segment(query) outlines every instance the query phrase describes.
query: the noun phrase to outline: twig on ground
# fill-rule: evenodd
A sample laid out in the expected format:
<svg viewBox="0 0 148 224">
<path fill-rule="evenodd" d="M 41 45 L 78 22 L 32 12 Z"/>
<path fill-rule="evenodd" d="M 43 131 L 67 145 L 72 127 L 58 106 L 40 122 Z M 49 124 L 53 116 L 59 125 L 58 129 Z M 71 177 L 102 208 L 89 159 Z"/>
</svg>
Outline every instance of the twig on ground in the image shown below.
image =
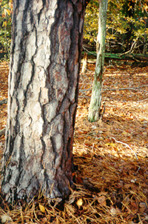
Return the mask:
<svg viewBox="0 0 148 224">
<path fill-rule="evenodd" d="M 102 89 L 102 92 L 109 91 L 115 91 L 128 90 L 139 91 L 137 90 L 144 87 L 148 87 L 148 85 L 141 85 L 143 86 L 135 87 L 131 87 L 123 88 L 115 89 L 117 88 L 109 89 L 111 88 L 106 89 Z M 92 89 L 90 88 L 86 89 L 81 89 L 78 91 L 83 92 L 88 91 Z"/>
<path fill-rule="evenodd" d="M 118 91 L 127 90 L 138 91 L 137 88 L 123 88 L 115 89 L 111 89 L 107 88 L 109 89 L 103 89 L 102 92 L 109 91 Z"/>
<path fill-rule="evenodd" d="M 141 102 L 147 100 L 148 100 L 148 98 L 144 98 L 146 99 L 139 100 L 136 102 Z"/>
<path fill-rule="evenodd" d="M 79 92 L 89 91 L 93 89 L 91 88 L 87 88 L 89 89 L 80 89 Z"/>
<path fill-rule="evenodd" d="M 7 104 L 7 99 L 2 100 L 0 101 L 0 105 L 5 104 Z"/>
<path fill-rule="evenodd" d="M 110 138 L 114 140 L 114 141 L 123 145 L 130 149 L 135 155 L 136 159 L 138 160 L 138 159 L 137 155 L 134 151 L 128 144 L 117 140 L 113 137 Z"/>
<path fill-rule="evenodd" d="M 115 91 L 128 90 L 139 91 L 137 90 L 144 87 L 148 87 L 148 85 L 141 85 L 143 86 L 135 87 L 130 87 L 124 88 L 114 89 L 116 88 L 112 89 L 107 88 L 109 89 L 103 89 L 102 92 L 109 91 Z"/>
</svg>

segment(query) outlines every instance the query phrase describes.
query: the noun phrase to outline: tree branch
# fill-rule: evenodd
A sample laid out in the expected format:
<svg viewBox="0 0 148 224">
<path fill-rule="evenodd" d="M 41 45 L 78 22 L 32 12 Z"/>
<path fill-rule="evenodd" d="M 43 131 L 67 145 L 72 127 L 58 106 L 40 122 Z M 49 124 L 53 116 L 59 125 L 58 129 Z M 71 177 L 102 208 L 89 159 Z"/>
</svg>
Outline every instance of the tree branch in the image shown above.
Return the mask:
<svg viewBox="0 0 148 224">
<path fill-rule="evenodd" d="M 102 92 L 109 91 L 117 91 L 126 90 L 139 91 L 137 90 L 144 87 L 148 87 L 148 85 L 144 85 L 137 87 L 135 87 L 131 88 L 133 87 L 126 88 L 112 89 L 107 88 L 109 89 L 103 89 Z"/>
<path fill-rule="evenodd" d="M 141 85 L 143 86 L 135 87 L 131 87 L 127 88 L 129 87 L 125 88 L 121 88 L 117 89 L 113 88 L 113 89 L 108 88 L 106 89 L 102 89 L 102 92 L 109 91 L 119 91 L 126 90 L 139 91 L 137 90 L 144 87 L 148 87 L 148 85 Z M 92 88 L 87 88 L 89 89 L 80 89 L 79 92 L 83 92 L 92 90 Z"/>
<path fill-rule="evenodd" d="M 123 145 L 130 149 L 134 154 L 137 160 L 138 160 L 138 159 L 137 155 L 134 151 L 128 144 L 117 140 L 113 137 L 110 138 L 114 140 L 114 141 Z"/>
</svg>

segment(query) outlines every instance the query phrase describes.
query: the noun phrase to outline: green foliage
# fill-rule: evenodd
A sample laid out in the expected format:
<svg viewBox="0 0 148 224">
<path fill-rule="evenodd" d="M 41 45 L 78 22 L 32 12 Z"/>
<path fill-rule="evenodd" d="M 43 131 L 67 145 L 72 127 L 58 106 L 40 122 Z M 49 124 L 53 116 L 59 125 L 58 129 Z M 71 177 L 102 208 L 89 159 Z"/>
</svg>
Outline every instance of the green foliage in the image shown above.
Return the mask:
<svg viewBox="0 0 148 224">
<path fill-rule="evenodd" d="M 2 52 L 9 53 L 10 46 L 11 40 L 11 21 L 12 5 L 12 1 L 6 0 L 1 0 L 0 3 L 0 51 Z"/>
<path fill-rule="evenodd" d="M 108 3 L 107 19 L 106 36 L 106 50 L 110 52 L 124 52 L 129 50 L 133 48 L 135 52 L 141 53 L 148 36 L 148 28 L 146 28 L 146 23 L 148 22 L 147 11 L 147 0 L 119 0 L 115 1 L 113 0 L 109 0 Z M 96 41 L 98 29 L 99 1 L 97 0 L 91 0 L 87 7 L 86 11 L 84 31 L 84 36 L 85 40 L 89 42 L 90 45 L 94 44 Z"/>
<path fill-rule="evenodd" d="M 86 13 L 84 27 L 84 38 L 89 41 L 90 44 L 94 44 L 95 41 L 96 43 L 97 32 L 98 34 L 98 18 L 99 12 L 98 10 L 99 6 L 99 2 L 96 0 L 91 0 L 88 5 L 86 9 Z"/>
<path fill-rule="evenodd" d="M 108 0 L 107 23 L 106 32 L 107 30 L 106 37 L 106 51 L 111 52 L 124 52 L 129 50 L 133 48 L 134 53 L 141 53 L 146 45 L 148 37 L 148 14 L 147 12 L 148 8 L 147 4 L 147 0 L 118 0 L 116 1 L 112 0 Z M 12 4 L 12 0 L 0 0 L 0 52 L 4 52 L 8 53 L 10 48 L 11 38 L 11 24 Z M 99 0 L 90 0 L 89 4 L 87 5 L 86 12 L 84 28 L 84 37 L 85 41 L 89 43 L 89 45 L 95 47 L 95 43 L 97 38 L 98 28 L 99 4 Z"/>
</svg>

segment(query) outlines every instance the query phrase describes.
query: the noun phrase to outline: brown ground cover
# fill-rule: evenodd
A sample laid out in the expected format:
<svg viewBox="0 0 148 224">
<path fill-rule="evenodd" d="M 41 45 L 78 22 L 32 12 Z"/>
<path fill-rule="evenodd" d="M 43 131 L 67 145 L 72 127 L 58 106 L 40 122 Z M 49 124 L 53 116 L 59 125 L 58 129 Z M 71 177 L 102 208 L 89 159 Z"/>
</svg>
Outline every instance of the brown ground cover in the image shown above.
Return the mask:
<svg viewBox="0 0 148 224">
<path fill-rule="evenodd" d="M 88 122 L 87 118 L 94 70 L 95 65 L 89 63 L 87 73 L 80 76 L 80 86 L 79 101 L 76 120 L 74 146 L 74 164 L 77 169 L 73 174 L 76 188 L 72 192 L 70 198 L 64 204 L 57 207 L 47 200 L 41 195 L 27 205 L 17 205 L 9 206 L 1 199 L 0 217 L 9 219 L 9 223 L 52 223 L 56 224 L 61 223 L 84 223 L 120 224 L 124 223 L 133 224 L 135 223 L 144 224 L 148 223 L 148 67 L 137 67 L 131 68 L 131 65 L 121 62 L 120 64 L 106 65 L 105 70 L 102 96 L 102 100 L 105 104 L 105 112 L 101 121 L 92 123 Z M 7 88 L 8 64 L 4 62 L 0 64 L 0 100 L 7 98 Z M 0 129 L 4 128 L 6 123 L 6 114 L 7 106 L 4 104 L 0 106 Z M 0 136 L 0 155 L 2 155 L 4 148 L 4 136 Z"/>
</svg>

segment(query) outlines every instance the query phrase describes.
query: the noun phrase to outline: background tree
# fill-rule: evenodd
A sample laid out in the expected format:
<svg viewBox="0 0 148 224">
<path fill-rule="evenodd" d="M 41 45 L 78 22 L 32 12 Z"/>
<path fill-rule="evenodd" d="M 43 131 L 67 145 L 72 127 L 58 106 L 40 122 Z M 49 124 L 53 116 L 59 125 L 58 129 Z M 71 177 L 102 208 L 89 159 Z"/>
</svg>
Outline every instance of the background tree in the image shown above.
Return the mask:
<svg viewBox="0 0 148 224">
<path fill-rule="evenodd" d="M 135 53 L 142 53 L 146 54 L 147 52 L 148 25 L 147 0 L 120 0 L 116 1 L 112 0 L 108 0 L 108 10 L 106 36 L 106 52 L 113 53 L 125 53 L 125 51 L 129 51 Z M 84 41 L 85 45 L 91 49 L 95 50 L 96 40 L 97 42 L 98 22 L 98 17 L 99 11 L 98 13 L 99 1 L 97 0 L 90 0 L 88 5 L 86 9 L 85 21 L 84 28 Z M 0 12 L 1 16 L 0 21 L 0 50 L 7 52 L 9 48 L 11 32 L 10 33 L 11 18 L 12 4 L 12 0 L 0 0 Z M 131 32 L 130 39 L 127 38 L 128 32 Z M 132 24 L 132 29 L 130 28 Z"/>
<path fill-rule="evenodd" d="M 11 21 L 12 5 L 12 0 L 11 1 L 7 0 L 1 0 L 0 3 L 0 53 L 3 53 L 1 52 L 8 54 L 10 49 L 11 35 Z"/>
<path fill-rule="evenodd" d="M 146 48 L 147 44 L 148 30 L 147 20 L 148 16 L 147 9 L 147 0 L 127 0 L 129 1 L 124 0 L 120 0 L 116 1 L 112 0 L 109 0 L 108 3 L 107 19 L 106 32 L 106 52 L 119 53 L 123 53 L 130 50 L 135 53 L 143 53 L 143 48 Z M 99 5 L 98 0 L 91 0 L 89 4 L 86 9 L 85 21 L 84 28 L 84 42 L 86 43 L 94 49 L 95 49 L 95 44 L 97 40 L 98 22 L 97 23 L 99 13 L 98 10 Z M 128 32 L 130 32 L 130 42 L 129 39 Z M 144 51 L 147 52 L 147 50 Z"/>
<path fill-rule="evenodd" d="M 101 94 L 103 75 L 104 66 L 105 50 L 105 46 L 106 28 L 107 8 L 108 0 L 102 0 L 100 1 L 99 12 L 98 28 L 97 45 L 97 56 L 95 72 L 94 76 L 94 80 L 92 89 L 91 102 L 90 100 L 89 112 L 88 117 L 89 121 L 97 121 L 99 118 L 101 102 Z"/>
<path fill-rule="evenodd" d="M 48 198 L 66 198 L 70 192 L 69 187 L 72 183 L 72 155 L 73 135 L 78 93 L 78 85 L 80 56 L 82 41 L 85 1 L 81 0 L 77 1 L 73 0 L 49 0 L 45 1 L 39 0 L 15 0 L 13 4 L 12 36 L 11 55 L 9 79 L 8 108 L 8 117 L 6 135 L 6 149 L 3 158 L 3 172 L 2 191 L 8 201 L 26 198 L 31 198 L 41 190 Z"/>
<path fill-rule="evenodd" d="M 84 28 L 84 39 L 86 43 L 87 43 L 91 46 L 95 48 L 96 48 L 97 37 L 98 31 L 98 18 L 99 10 L 98 12 L 99 6 L 99 1 L 97 0 L 91 0 L 88 5 L 86 9 L 85 17 Z"/>
</svg>

